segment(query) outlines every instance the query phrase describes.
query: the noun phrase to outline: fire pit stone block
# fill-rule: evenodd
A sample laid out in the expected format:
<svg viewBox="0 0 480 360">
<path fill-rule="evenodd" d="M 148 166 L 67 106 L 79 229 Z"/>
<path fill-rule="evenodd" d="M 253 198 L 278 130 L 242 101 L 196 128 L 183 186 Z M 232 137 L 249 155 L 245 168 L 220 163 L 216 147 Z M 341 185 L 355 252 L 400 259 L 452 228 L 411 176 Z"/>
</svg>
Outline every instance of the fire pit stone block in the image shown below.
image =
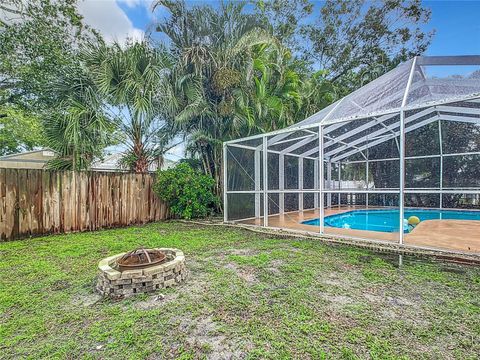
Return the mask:
<svg viewBox="0 0 480 360">
<path fill-rule="evenodd" d="M 124 253 L 109 257 L 100 261 L 98 265 L 99 273 L 96 289 L 100 294 L 113 298 L 119 298 L 131 296 L 136 294 L 153 292 L 160 289 L 173 286 L 182 282 L 186 279 L 188 274 L 185 263 L 185 257 L 182 251 L 176 249 L 160 248 L 159 250 L 165 252 L 167 261 L 162 264 L 149 267 L 143 269 L 127 270 L 121 272 L 117 270 L 116 261 L 122 257 Z"/>
</svg>

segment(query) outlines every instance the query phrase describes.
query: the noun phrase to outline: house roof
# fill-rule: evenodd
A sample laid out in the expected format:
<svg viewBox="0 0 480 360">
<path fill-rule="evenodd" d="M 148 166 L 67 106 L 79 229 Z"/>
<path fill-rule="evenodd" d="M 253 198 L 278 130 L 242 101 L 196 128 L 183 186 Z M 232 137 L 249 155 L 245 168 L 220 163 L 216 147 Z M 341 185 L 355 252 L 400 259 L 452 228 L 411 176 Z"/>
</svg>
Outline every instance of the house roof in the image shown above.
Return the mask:
<svg viewBox="0 0 480 360">
<path fill-rule="evenodd" d="M 119 163 L 123 155 L 125 154 L 121 153 L 115 153 L 105 157 L 104 159 L 98 160 L 92 164 L 91 169 L 95 171 L 127 171 L 120 167 Z M 168 159 L 164 159 L 164 163 L 161 169 L 166 169 L 173 166 L 177 163 Z M 154 162 L 149 166 L 149 171 L 156 171 L 158 167 L 158 163 Z"/>
<path fill-rule="evenodd" d="M 4 162 L 4 164 L 11 164 L 12 167 L 18 167 L 18 164 L 23 164 L 27 163 L 36 164 L 35 168 L 40 168 L 56 156 L 56 152 L 47 148 L 35 150 L 1 156 L 0 157 L 0 161 Z M 104 159 L 95 161 L 91 166 L 91 170 L 98 171 L 126 171 L 119 166 L 119 162 L 124 153 L 115 153 L 105 157 Z M 176 162 L 169 159 L 165 159 L 161 169 L 166 169 L 174 166 Z M 154 162 L 149 166 L 149 171 L 157 171 L 158 164 Z"/>
<path fill-rule="evenodd" d="M 15 160 L 19 159 L 23 160 L 27 160 L 30 156 L 38 154 L 42 155 L 44 157 L 50 158 L 55 156 L 55 152 L 53 150 L 46 148 L 42 149 L 35 150 L 17 153 L 1 156 L 0 155 L 0 160 L 11 160 L 15 159 Z"/>
</svg>

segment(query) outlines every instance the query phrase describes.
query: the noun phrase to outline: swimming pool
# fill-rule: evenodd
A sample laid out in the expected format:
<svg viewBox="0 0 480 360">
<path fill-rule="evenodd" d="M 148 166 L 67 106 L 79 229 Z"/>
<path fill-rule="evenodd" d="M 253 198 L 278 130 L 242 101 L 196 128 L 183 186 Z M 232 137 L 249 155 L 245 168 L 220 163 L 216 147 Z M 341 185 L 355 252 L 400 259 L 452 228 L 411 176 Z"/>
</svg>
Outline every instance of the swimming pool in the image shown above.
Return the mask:
<svg viewBox="0 0 480 360">
<path fill-rule="evenodd" d="M 324 225 L 337 228 L 375 231 L 386 232 L 398 232 L 399 226 L 399 209 L 373 209 L 371 210 L 355 210 L 328 216 L 324 218 Z M 412 216 L 417 216 L 421 221 L 439 219 L 470 220 L 480 221 L 480 211 L 427 209 L 417 209 L 409 208 L 405 210 L 405 220 Z M 319 226 L 319 219 L 306 220 L 301 224 Z M 404 233 L 413 230 L 406 225 L 404 228 Z"/>
</svg>

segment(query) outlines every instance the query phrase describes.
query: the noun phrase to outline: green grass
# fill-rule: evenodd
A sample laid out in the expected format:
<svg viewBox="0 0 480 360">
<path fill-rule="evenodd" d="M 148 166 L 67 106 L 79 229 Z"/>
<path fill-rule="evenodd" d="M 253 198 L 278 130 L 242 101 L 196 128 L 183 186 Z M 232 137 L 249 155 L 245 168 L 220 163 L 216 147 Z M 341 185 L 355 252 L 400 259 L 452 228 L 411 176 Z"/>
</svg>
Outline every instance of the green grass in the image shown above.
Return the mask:
<svg viewBox="0 0 480 360">
<path fill-rule="evenodd" d="M 174 221 L 130 228 L 45 237 L 0 244 L 0 358 L 58 358 L 125 359 L 153 358 L 200 359 L 204 358 L 289 359 L 415 359 L 475 359 L 480 352 L 480 269 L 407 259 L 402 267 L 396 266 L 398 258 L 351 247 L 326 245 L 317 240 L 282 239 L 231 228 L 199 226 Z M 176 247 L 185 251 L 190 277 L 184 285 L 163 291 L 164 299 L 149 294 L 118 301 L 97 298 L 94 289 L 98 261 L 104 257 L 140 246 L 153 247 Z"/>
</svg>

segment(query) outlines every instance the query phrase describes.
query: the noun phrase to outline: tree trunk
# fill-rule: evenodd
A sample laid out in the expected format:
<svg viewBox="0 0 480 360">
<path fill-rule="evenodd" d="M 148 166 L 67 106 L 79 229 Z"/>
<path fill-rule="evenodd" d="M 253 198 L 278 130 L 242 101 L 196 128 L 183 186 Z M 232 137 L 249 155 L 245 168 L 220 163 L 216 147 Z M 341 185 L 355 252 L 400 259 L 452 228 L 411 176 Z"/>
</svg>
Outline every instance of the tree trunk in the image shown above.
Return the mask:
<svg viewBox="0 0 480 360">
<path fill-rule="evenodd" d="M 133 152 L 134 152 L 136 159 L 134 164 L 133 169 L 135 172 L 140 173 L 146 172 L 148 171 L 149 163 L 148 159 L 145 153 L 143 144 L 140 142 L 136 142 L 134 146 Z"/>
</svg>

